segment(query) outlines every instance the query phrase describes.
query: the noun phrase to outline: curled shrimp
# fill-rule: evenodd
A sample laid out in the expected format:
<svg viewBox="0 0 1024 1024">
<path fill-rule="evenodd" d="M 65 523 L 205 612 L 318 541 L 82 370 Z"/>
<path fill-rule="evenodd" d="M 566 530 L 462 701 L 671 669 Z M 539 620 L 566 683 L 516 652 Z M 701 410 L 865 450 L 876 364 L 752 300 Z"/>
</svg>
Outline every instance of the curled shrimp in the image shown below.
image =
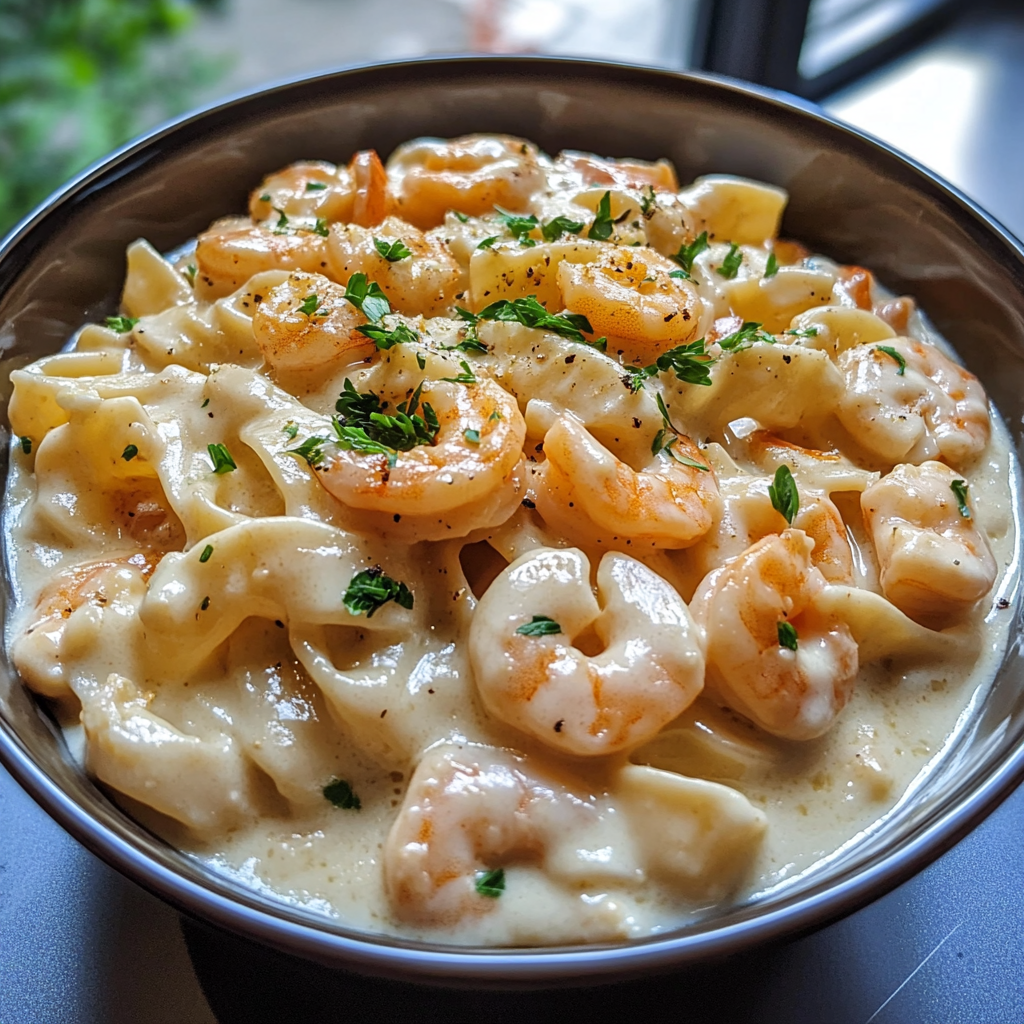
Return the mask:
<svg viewBox="0 0 1024 1024">
<path fill-rule="evenodd" d="M 583 756 L 599 756 L 639 747 L 690 705 L 703 688 L 704 663 L 699 637 L 685 605 L 672 586 L 641 563 L 616 551 L 604 554 L 597 572 L 598 601 L 590 587 L 590 562 L 580 550 L 542 548 L 524 555 L 510 566 L 488 587 L 475 611 L 469 634 L 469 653 L 478 690 L 489 712 L 556 750 Z M 601 642 L 602 652 L 590 657 L 571 643 L 591 629 Z"/>
<path fill-rule="evenodd" d="M 303 271 L 307 273 L 317 273 L 327 266 L 327 239 L 311 230 L 274 230 L 234 218 L 217 221 L 208 231 L 199 234 L 195 255 L 197 273 L 195 278 L 197 295 L 202 299 L 211 300 L 228 295 L 240 288 L 257 273 L 269 270 Z"/>
<path fill-rule="evenodd" d="M 695 620 L 705 631 L 708 670 L 706 680 L 707 689 L 772 734 L 795 740 L 813 739 L 827 731 L 850 697 L 859 666 L 858 648 L 846 623 L 815 609 L 815 598 L 828 586 L 809 556 L 814 542 L 801 530 L 789 529 L 758 541 L 738 557 L 711 573 L 698 588 L 689 607 Z"/>
<path fill-rule="evenodd" d="M 959 485 L 966 496 L 966 485 L 951 468 L 938 462 L 926 461 L 919 466 L 900 465 L 861 495 L 861 508 L 879 560 L 881 591 L 896 607 L 920 623 L 935 629 L 950 624 L 990 591 L 996 576 L 996 564 L 985 537 L 972 516 L 965 496 L 963 510 L 954 485 Z"/>
<path fill-rule="evenodd" d="M 907 338 L 892 338 L 883 345 L 858 345 L 840 354 L 837 362 L 847 385 L 836 411 L 841 423 L 865 449 L 890 463 L 911 462 L 916 464 L 937 457 L 958 467 L 981 453 L 989 440 L 990 424 L 985 391 L 977 378 L 932 345 Z"/>
<path fill-rule="evenodd" d="M 473 216 L 491 213 L 496 205 L 518 212 L 527 209 L 531 196 L 545 187 L 545 178 L 538 160 L 538 152 L 534 144 L 509 136 L 481 134 L 446 140 L 425 138 L 411 141 L 397 148 L 388 160 L 387 171 L 389 182 L 396 199 L 396 212 L 403 219 L 425 230 L 442 224 L 447 210 L 453 210 Z"/>
<path fill-rule="evenodd" d="M 478 379 L 473 385 L 440 380 L 425 382 L 420 393 L 423 416 L 436 416 L 438 428 L 432 443 L 420 444 L 391 456 L 337 448 L 317 470 L 323 486 L 345 505 L 398 515 L 439 515 L 489 500 L 495 492 L 517 492 L 520 484 L 518 473 L 526 427 L 514 397 L 489 379 Z"/>
<path fill-rule="evenodd" d="M 646 186 L 672 193 L 678 191 L 679 185 L 675 170 L 671 163 L 664 159 L 651 163 L 638 160 L 603 158 L 590 153 L 568 150 L 561 152 L 553 162 L 552 177 L 564 176 L 578 181 L 581 186 L 606 185 L 621 188 L 640 189 Z"/>
<path fill-rule="evenodd" d="M 258 305 L 253 318 L 253 330 L 258 345 L 270 367 L 276 371 L 297 371 L 323 368 L 336 361 L 352 361 L 363 357 L 374 349 L 373 342 L 357 331 L 357 327 L 367 322 L 366 317 L 345 298 L 345 290 L 322 275 L 297 272 L 269 290 Z"/>
<path fill-rule="evenodd" d="M 692 341 L 698 337 L 704 318 L 704 305 L 692 282 L 668 276 L 679 267 L 653 251 L 617 245 L 595 262 L 583 263 L 562 262 L 557 272 L 564 305 L 573 312 L 587 317 L 596 334 L 614 337 L 627 343 L 626 359 L 650 363 L 665 349 Z"/>
<path fill-rule="evenodd" d="M 716 478 L 702 451 L 688 438 L 680 434 L 671 449 L 650 455 L 650 463 L 638 470 L 619 460 L 588 431 L 581 421 L 569 412 L 557 418 L 544 436 L 543 449 L 547 460 L 537 470 L 537 507 L 544 519 L 567 535 L 598 543 L 614 542 L 661 548 L 682 548 L 694 543 L 709 530 L 721 503 Z"/>
<path fill-rule="evenodd" d="M 441 239 L 432 235 L 425 235 L 415 227 L 395 217 L 387 217 L 377 228 L 369 229 L 354 225 L 333 227 L 328 240 L 328 249 L 332 274 L 338 281 L 347 282 L 353 273 L 362 272 L 383 289 L 394 308 L 408 315 L 422 314 L 429 316 L 444 312 L 452 306 L 462 281 L 462 270 Z M 378 241 L 387 247 L 400 242 L 409 252 L 400 258 L 385 258 L 377 247 Z"/>
</svg>

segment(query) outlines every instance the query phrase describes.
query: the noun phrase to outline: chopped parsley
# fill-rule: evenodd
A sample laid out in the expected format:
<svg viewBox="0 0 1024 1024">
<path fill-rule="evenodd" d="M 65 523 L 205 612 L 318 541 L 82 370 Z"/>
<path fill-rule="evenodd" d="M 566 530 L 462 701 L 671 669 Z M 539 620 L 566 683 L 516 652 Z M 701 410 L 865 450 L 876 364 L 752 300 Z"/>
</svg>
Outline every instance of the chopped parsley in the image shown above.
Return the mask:
<svg viewBox="0 0 1024 1024">
<path fill-rule="evenodd" d="M 473 429 L 466 429 L 463 433 L 465 440 L 469 443 L 476 445 L 480 444 L 480 434 L 479 430 Z"/>
<path fill-rule="evenodd" d="M 379 608 L 391 601 L 407 609 L 412 609 L 414 604 L 414 596 L 405 583 L 396 580 L 385 574 L 379 565 L 353 575 L 344 596 L 343 602 L 347 610 L 354 615 L 365 614 L 370 619 Z"/>
<path fill-rule="evenodd" d="M 503 867 L 493 870 L 478 872 L 475 878 L 475 889 L 479 895 L 490 898 L 499 898 L 505 890 L 505 876 Z"/>
<path fill-rule="evenodd" d="M 950 486 L 957 500 L 958 508 L 960 514 L 963 518 L 972 519 L 970 508 L 967 502 L 967 495 L 968 485 L 966 481 L 959 479 L 951 482 Z"/>
<path fill-rule="evenodd" d="M 419 335 L 406 325 L 400 323 L 394 328 L 390 330 L 381 323 L 358 326 L 356 330 L 374 342 L 378 350 L 386 350 L 398 344 L 414 342 L 419 341 Z"/>
<path fill-rule="evenodd" d="M 261 202 L 270 202 L 272 198 L 269 192 L 264 192 L 259 198 Z"/>
<path fill-rule="evenodd" d="M 487 345 L 480 341 L 473 332 L 469 332 L 463 340 L 450 348 L 467 353 L 472 352 L 480 353 L 484 354 L 490 351 Z"/>
<path fill-rule="evenodd" d="M 660 372 L 672 370 L 681 381 L 706 387 L 711 385 L 710 368 L 715 359 L 705 352 L 705 339 L 701 338 L 694 342 L 679 346 L 660 354 L 655 363 L 645 367 L 627 370 L 624 380 L 631 391 L 635 392 L 643 388 L 646 380 Z"/>
<path fill-rule="evenodd" d="M 651 448 L 652 454 L 656 456 L 663 453 L 671 457 L 681 464 L 702 471 L 709 471 L 709 467 L 675 451 L 673 446 L 677 443 L 682 433 L 672 422 L 667 408 L 661 395 L 657 395 L 656 401 L 663 420 L 663 426 L 655 436 Z"/>
<path fill-rule="evenodd" d="M 534 615 L 530 622 L 522 625 L 515 630 L 516 634 L 534 637 L 539 636 L 553 635 L 562 633 L 562 627 L 550 617 L 541 615 Z"/>
<path fill-rule="evenodd" d="M 612 234 L 614 223 L 611 213 L 610 191 L 606 191 L 599 202 L 593 223 L 588 232 L 587 238 L 597 240 L 608 240 Z"/>
<path fill-rule="evenodd" d="M 20 436 L 19 442 L 23 452 L 26 454 L 31 454 L 32 448 L 32 441 L 30 437 L 26 436 Z"/>
<path fill-rule="evenodd" d="M 213 472 L 219 475 L 236 470 L 237 467 L 232 457 L 224 444 L 217 443 L 215 444 L 208 444 L 208 452 L 213 464 Z"/>
<path fill-rule="evenodd" d="M 500 236 L 489 236 L 477 244 L 477 249 L 489 249 L 498 241 Z"/>
<path fill-rule="evenodd" d="M 345 298 L 355 306 L 372 322 L 379 322 L 381 318 L 391 312 L 390 304 L 384 292 L 376 282 L 368 281 L 365 273 L 357 273 L 352 275 L 346 285 Z"/>
<path fill-rule="evenodd" d="M 325 218 L 317 217 L 313 229 L 310 229 L 313 233 L 325 238 L 329 236 L 329 231 L 328 224 Z"/>
<path fill-rule="evenodd" d="M 323 796 L 336 807 L 347 810 L 361 810 L 361 801 L 349 782 L 338 778 L 334 778 L 322 788 Z"/>
<path fill-rule="evenodd" d="M 536 245 L 535 240 L 530 237 L 531 232 L 540 225 L 535 215 L 517 215 L 504 210 L 496 206 L 495 208 L 499 219 L 510 234 L 523 245 L 530 246 Z"/>
<path fill-rule="evenodd" d="M 292 441 L 297 436 L 298 430 L 298 426 L 293 421 L 289 421 L 282 429 L 286 436 Z"/>
<path fill-rule="evenodd" d="M 796 337 L 807 338 L 818 336 L 819 330 L 817 327 L 812 326 L 812 327 L 797 329 L 790 329 L 783 332 L 787 335 Z"/>
<path fill-rule="evenodd" d="M 126 461 L 130 461 L 138 455 L 139 450 L 137 446 L 133 444 L 128 444 L 122 453 L 122 459 Z"/>
<path fill-rule="evenodd" d="M 279 214 L 279 218 L 275 225 L 274 232 L 276 234 L 283 234 L 287 232 L 289 227 L 289 220 L 283 209 L 273 207 L 272 209 Z"/>
<path fill-rule="evenodd" d="M 185 269 L 184 274 L 190 285 L 194 286 L 197 269 L 196 264 L 190 262 Z"/>
<path fill-rule="evenodd" d="M 328 438 L 312 436 L 295 448 L 286 450 L 285 454 L 291 454 L 304 459 L 309 466 L 315 468 L 323 462 L 324 456 L 323 448 L 328 442 Z"/>
<path fill-rule="evenodd" d="M 532 296 L 510 300 L 498 300 L 485 307 L 478 315 L 457 307 L 459 317 L 472 323 L 484 320 L 519 323 L 525 326 L 548 331 L 577 342 L 586 343 L 584 332 L 593 334 L 593 329 L 588 319 L 579 313 L 552 314 Z"/>
<path fill-rule="evenodd" d="M 209 404 L 210 400 L 208 396 L 204 401 L 201 406 L 201 409 L 206 408 Z"/>
<path fill-rule="evenodd" d="M 391 242 L 374 236 L 373 240 L 374 246 L 378 253 L 388 262 L 398 262 L 412 255 L 411 251 L 400 238 Z"/>
<path fill-rule="evenodd" d="M 768 489 L 772 505 L 787 521 L 791 526 L 800 506 L 798 490 L 791 472 L 788 466 L 783 464 L 776 469 L 773 482 Z"/>
<path fill-rule="evenodd" d="M 416 352 L 416 359 L 419 370 L 423 370 L 426 364 L 426 360 L 424 356 L 421 352 Z"/>
<path fill-rule="evenodd" d="M 297 310 L 310 318 L 317 315 L 321 307 L 320 300 L 315 292 L 305 298 Z"/>
<path fill-rule="evenodd" d="M 730 249 L 722 263 L 715 271 L 724 278 L 731 279 L 735 278 L 743 261 L 743 255 L 740 251 L 737 243 L 730 243 Z"/>
<path fill-rule="evenodd" d="M 541 232 L 546 242 L 556 242 L 564 233 L 579 234 L 583 229 L 585 222 L 574 221 L 564 216 L 558 216 L 541 226 Z"/>
<path fill-rule="evenodd" d="M 773 250 L 768 256 L 764 273 L 764 278 L 769 278 L 774 276 L 777 274 L 779 267 L 776 255 Z"/>
<path fill-rule="evenodd" d="M 777 625 L 777 633 L 779 646 L 795 652 L 798 648 L 798 634 L 796 629 L 792 624 L 787 621 L 779 621 Z"/>
<path fill-rule="evenodd" d="M 653 215 L 657 206 L 656 194 L 653 185 L 647 185 L 641 191 L 641 197 L 640 201 L 642 213 L 645 219 L 650 219 Z"/>
<path fill-rule="evenodd" d="M 408 401 L 399 404 L 394 415 L 385 414 L 378 396 L 374 392 L 360 393 L 354 387 L 350 379 L 346 378 L 343 391 L 335 404 L 339 416 L 334 422 L 337 444 L 341 449 L 389 455 L 389 466 L 394 466 L 398 452 L 411 450 L 418 445 L 435 445 L 440 428 L 436 414 L 428 402 L 422 404 L 422 416 L 416 412 L 419 406 L 423 382 L 415 390 Z"/>
<path fill-rule="evenodd" d="M 896 373 L 900 376 L 905 375 L 906 361 L 902 354 L 893 347 L 884 345 L 876 345 L 875 349 L 894 359 L 898 365 Z"/>
<path fill-rule="evenodd" d="M 305 188 L 305 192 L 315 192 L 327 190 L 328 186 L 326 183 L 311 181 L 307 181 Z"/>
<path fill-rule="evenodd" d="M 462 223 L 467 223 L 469 219 L 469 216 L 459 211 L 455 211 L 451 211 L 456 218 Z"/>
<path fill-rule="evenodd" d="M 743 351 L 751 347 L 755 342 L 760 341 L 775 345 L 776 341 L 774 336 L 762 330 L 762 324 L 758 322 L 745 322 L 739 330 L 719 340 L 718 344 L 724 351 L 731 352 Z"/>
<path fill-rule="evenodd" d="M 209 560 L 213 553 L 214 549 L 212 545 L 207 544 L 200 555 L 199 559 L 200 563 L 205 563 Z"/>
<path fill-rule="evenodd" d="M 678 251 L 670 258 L 680 266 L 681 270 L 671 272 L 670 276 L 675 276 L 689 279 L 692 272 L 692 265 L 695 258 L 709 246 L 707 231 L 703 231 L 690 245 L 681 244 Z"/>
<path fill-rule="evenodd" d="M 446 377 L 441 379 L 447 382 L 468 385 L 476 384 L 478 382 L 476 377 L 471 368 L 465 360 L 461 360 L 460 365 L 463 371 L 454 377 Z"/>
<path fill-rule="evenodd" d="M 126 333 L 131 332 L 140 319 L 124 316 L 113 316 L 106 318 L 105 323 L 106 327 L 113 330 L 118 333 Z"/>
</svg>

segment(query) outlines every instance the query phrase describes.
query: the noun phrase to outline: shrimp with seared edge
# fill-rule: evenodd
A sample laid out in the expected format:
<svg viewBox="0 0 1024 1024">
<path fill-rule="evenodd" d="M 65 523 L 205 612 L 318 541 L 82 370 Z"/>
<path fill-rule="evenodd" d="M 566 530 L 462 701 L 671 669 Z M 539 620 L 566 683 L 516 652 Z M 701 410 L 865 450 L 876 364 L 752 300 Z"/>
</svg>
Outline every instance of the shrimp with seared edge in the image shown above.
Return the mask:
<svg viewBox="0 0 1024 1024">
<path fill-rule="evenodd" d="M 374 343 L 355 329 L 368 322 L 366 318 L 345 296 L 345 289 L 320 274 L 294 272 L 284 281 L 268 289 L 253 315 L 253 330 L 258 345 L 270 367 L 277 372 L 321 370 L 336 362 L 351 362 L 362 358 L 374 350 Z"/>
<path fill-rule="evenodd" d="M 638 747 L 681 713 L 701 692 L 705 667 L 700 638 L 685 605 L 672 586 L 641 563 L 615 551 L 604 554 L 597 572 L 598 601 L 590 587 L 590 561 L 577 549 L 541 548 L 524 555 L 510 566 L 488 587 L 475 611 L 469 634 L 469 652 L 478 691 L 490 713 L 559 751 L 584 756 L 600 756 Z M 591 631 L 597 636 L 602 653 L 589 656 L 571 642 Z"/>
<path fill-rule="evenodd" d="M 627 246 L 615 246 L 594 262 L 581 263 L 563 262 L 558 267 L 558 281 L 566 308 L 587 318 L 596 333 L 625 342 L 625 360 L 650 364 L 663 350 L 701 338 L 707 324 L 706 306 L 692 282 L 670 276 L 679 266 L 655 252 Z"/>
<path fill-rule="evenodd" d="M 474 216 L 492 213 L 496 205 L 518 213 L 527 210 L 532 195 L 545 187 L 546 181 L 536 145 L 510 136 L 481 134 L 448 140 L 425 138 L 414 140 L 398 147 L 388 160 L 387 171 L 390 187 L 396 198 L 396 213 L 403 219 L 425 230 L 442 224 L 448 209 Z"/>
<path fill-rule="evenodd" d="M 859 345 L 842 352 L 837 361 L 846 383 L 846 391 L 836 410 L 840 422 L 863 448 L 890 463 L 909 462 L 917 464 L 936 457 L 959 467 L 981 453 L 989 440 L 990 423 L 985 390 L 975 376 L 948 357 L 934 345 L 907 338 L 892 338 L 883 345 Z"/>
<path fill-rule="evenodd" d="M 967 483 L 946 465 L 928 460 L 919 466 L 900 465 L 860 496 L 865 522 L 873 540 L 879 564 L 882 592 L 892 603 L 913 619 L 934 629 L 949 625 L 990 591 L 998 570 L 987 541 L 972 515 L 967 496 Z"/>
<path fill-rule="evenodd" d="M 544 434 L 543 448 L 546 458 L 535 473 L 537 507 L 545 520 L 568 535 L 599 544 L 615 543 L 662 548 L 682 548 L 693 544 L 710 529 L 721 502 L 715 475 L 702 452 L 689 438 L 679 434 L 671 447 L 650 455 L 650 462 L 638 470 L 624 463 L 599 442 L 573 414 L 566 412 Z"/>
<path fill-rule="evenodd" d="M 850 697 L 859 667 L 858 648 L 847 625 L 834 616 L 818 613 L 814 600 L 827 586 L 826 580 L 810 559 L 813 541 L 801 530 L 789 529 L 758 541 L 738 557 L 711 573 L 698 588 L 689 606 L 692 615 L 705 634 L 708 671 L 706 679 L 707 691 L 776 736 L 797 740 L 814 739 L 827 731 Z"/>
</svg>

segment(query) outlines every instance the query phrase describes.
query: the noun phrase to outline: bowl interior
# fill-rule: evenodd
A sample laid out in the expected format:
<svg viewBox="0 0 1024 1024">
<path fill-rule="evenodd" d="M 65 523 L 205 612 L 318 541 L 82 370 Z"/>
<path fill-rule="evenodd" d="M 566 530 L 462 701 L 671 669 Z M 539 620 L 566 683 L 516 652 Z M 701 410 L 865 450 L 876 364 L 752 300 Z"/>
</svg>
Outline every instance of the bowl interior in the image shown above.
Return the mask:
<svg viewBox="0 0 1024 1024">
<path fill-rule="evenodd" d="M 791 193 L 782 232 L 840 261 L 867 265 L 890 290 L 911 294 L 986 386 L 1020 450 L 1024 387 L 1024 254 L 1014 241 L 962 198 L 898 155 L 810 109 L 765 92 L 704 78 L 582 62 L 514 58 L 414 62 L 326 75 L 228 103 L 159 131 L 84 175 L 17 229 L 0 253 L 0 341 L 7 369 L 59 349 L 78 325 L 114 311 L 123 279 L 125 245 L 141 235 L 166 252 L 226 213 L 240 211 L 263 173 L 305 156 L 346 163 L 354 149 L 375 148 L 384 156 L 406 138 L 495 131 L 523 135 L 551 153 L 566 148 L 674 161 L 683 182 L 708 172 L 735 173 L 778 184 Z M 378 973 L 482 982 L 535 980 L 564 975 L 611 977 L 724 952 L 823 923 L 880 895 L 946 849 L 1007 793 L 1023 771 L 1024 698 L 1019 622 L 1015 617 L 1012 642 L 996 679 L 977 705 L 972 721 L 925 783 L 880 827 L 808 878 L 752 906 L 735 908 L 687 930 L 625 947 L 510 951 L 460 951 L 359 935 L 211 876 L 128 818 L 70 762 L 58 733 L 4 661 L 0 668 L 0 757 L 37 799 L 85 844 L 141 883 L 188 911 L 297 953 Z"/>
</svg>

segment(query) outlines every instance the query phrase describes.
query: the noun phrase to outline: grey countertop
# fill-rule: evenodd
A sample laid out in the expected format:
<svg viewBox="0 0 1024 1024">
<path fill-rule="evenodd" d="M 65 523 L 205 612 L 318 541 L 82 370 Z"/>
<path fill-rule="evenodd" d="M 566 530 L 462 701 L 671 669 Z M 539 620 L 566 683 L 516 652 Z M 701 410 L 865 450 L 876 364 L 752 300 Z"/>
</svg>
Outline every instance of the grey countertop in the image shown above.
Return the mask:
<svg viewBox="0 0 1024 1024">
<path fill-rule="evenodd" d="M 601 989 L 505 994 L 427 990 L 368 981 L 303 963 L 188 921 L 108 868 L 68 837 L 0 768 L 0 1024 L 252 1024 L 299 1021 L 555 1021 L 572 1014 L 589 1021 L 672 1018 L 706 1022 L 798 1024 L 1003 1024 L 1024 1020 L 1024 789 L 1019 791 L 951 852 L 891 894 L 817 934 L 713 967 Z M 826 102 L 826 108 L 912 154 L 968 193 L 1019 235 L 1024 235 L 1024 10 L 1010 3 L 968 15 L 919 50 Z"/>
</svg>

